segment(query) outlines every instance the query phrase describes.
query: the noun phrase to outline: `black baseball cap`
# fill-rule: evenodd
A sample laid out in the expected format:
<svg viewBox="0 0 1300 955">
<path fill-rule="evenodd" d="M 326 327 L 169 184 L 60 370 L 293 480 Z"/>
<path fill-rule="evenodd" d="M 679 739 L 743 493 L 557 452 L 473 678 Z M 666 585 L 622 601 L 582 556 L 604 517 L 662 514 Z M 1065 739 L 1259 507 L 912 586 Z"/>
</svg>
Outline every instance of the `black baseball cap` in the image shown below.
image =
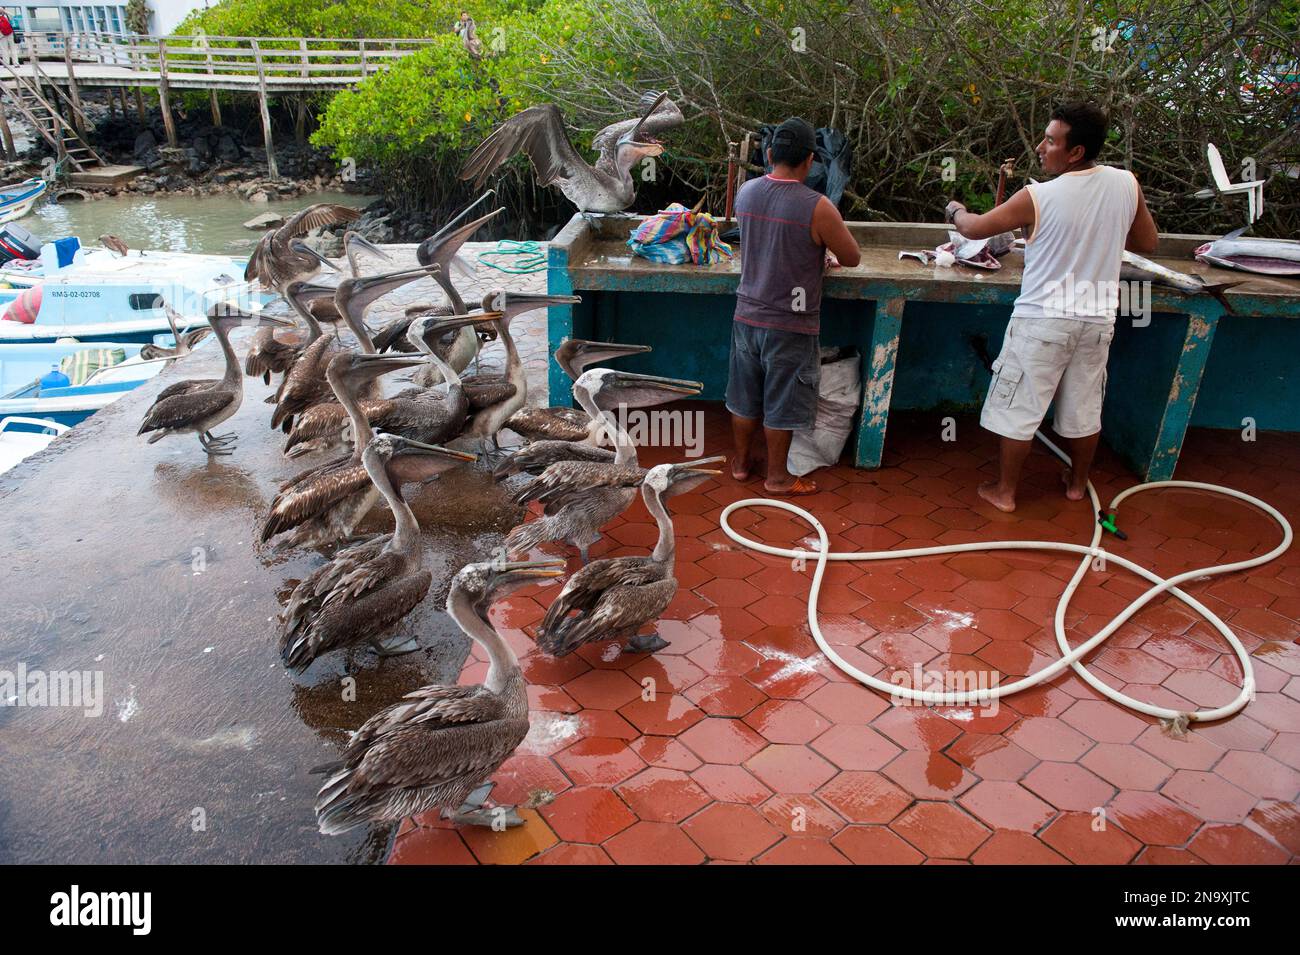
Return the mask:
<svg viewBox="0 0 1300 955">
<path fill-rule="evenodd" d="M 806 121 L 799 117 L 790 117 L 779 125 L 773 136 L 772 145 L 778 144 L 794 146 L 809 152 L 816 152 L 816 134 L 814 128 Z"/>
</svg>

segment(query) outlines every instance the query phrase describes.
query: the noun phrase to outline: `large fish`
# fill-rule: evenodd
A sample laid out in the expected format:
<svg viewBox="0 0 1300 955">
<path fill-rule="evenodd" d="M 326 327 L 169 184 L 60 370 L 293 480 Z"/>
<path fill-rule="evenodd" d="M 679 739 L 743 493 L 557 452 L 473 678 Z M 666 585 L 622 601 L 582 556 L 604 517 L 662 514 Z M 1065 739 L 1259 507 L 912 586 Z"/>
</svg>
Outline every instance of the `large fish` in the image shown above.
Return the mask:
<svg viewBox="0 0 1300 955">
<path fill-rule="evenodd" d="M 1300 276 L 1300 242 L 1290 240 L 1251 238 L 1241 238 L 1247 227 L 1243 227 L 1213 242 L 1202 245 L 1195 250 L 1195 256 L 1198 260 L 1223 268 L 1273 276 Z"/>
<path fill-rule="evenodd" d="M 1234 313 L 1233 308 L 1223 294 L 1225 290 L 1243 283 L 1237 282 L 1210 284 L 1200 275 L 1184 273 L 1157 263 L 1125 250 L 1122 254 L 1122 262 L 1120 280 L 1125 281 L 1149 281 L 1191 295 L 1202 293 L 1210 294 L 1219 301 L 1227 312 Z"/>
</svg>

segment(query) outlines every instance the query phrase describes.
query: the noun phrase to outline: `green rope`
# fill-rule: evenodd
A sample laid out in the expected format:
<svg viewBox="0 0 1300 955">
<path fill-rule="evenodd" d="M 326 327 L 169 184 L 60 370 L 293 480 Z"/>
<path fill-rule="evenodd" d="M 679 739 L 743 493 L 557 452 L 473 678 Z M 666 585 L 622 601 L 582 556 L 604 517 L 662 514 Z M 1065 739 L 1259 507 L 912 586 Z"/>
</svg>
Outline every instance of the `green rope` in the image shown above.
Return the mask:
<svg viewBox="0 0 1300 955">
<path fill-rule="evenodd" d="M 539 244 L 534 241 L 503 240 L 498 241 L 496 249 L 480 252 L 477 257 L 482 264 L 509 274 L 528 274 L 537 272 L 546 268 L 546 257 Z M 519 260 L 508 265 L 497 264 L 490 259 L 504 256 L 523 256 Z"/>
</svg>

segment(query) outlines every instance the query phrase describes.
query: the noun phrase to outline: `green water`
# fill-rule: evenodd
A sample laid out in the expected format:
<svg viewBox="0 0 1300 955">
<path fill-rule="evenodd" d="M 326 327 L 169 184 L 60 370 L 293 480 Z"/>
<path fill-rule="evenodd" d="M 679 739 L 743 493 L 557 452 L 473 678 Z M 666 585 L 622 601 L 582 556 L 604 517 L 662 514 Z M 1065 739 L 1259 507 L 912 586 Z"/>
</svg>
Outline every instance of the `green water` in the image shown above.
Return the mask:
<svg viewBox="0 0 1300 955">
<path fill-rule="evenodd" d="M 248 255 L 262 233 L 242 227 L 244 222 L 269 211 L 286 216 L 315 202 L 332 202 L 362 208 L 375 197 L 334 192 L 320 192 L 268 203 L 252 203 L 234 195 L 203 196 L 130 194 L 87 201 L 72 200 L 61 203 L 46 201 L 17 223 L 45 241 L 75 235 L 86 245 L 98 245 L 98 237 L 107 233 L 119 236 L 132 248 L 215 254 Z"/>
</svg>

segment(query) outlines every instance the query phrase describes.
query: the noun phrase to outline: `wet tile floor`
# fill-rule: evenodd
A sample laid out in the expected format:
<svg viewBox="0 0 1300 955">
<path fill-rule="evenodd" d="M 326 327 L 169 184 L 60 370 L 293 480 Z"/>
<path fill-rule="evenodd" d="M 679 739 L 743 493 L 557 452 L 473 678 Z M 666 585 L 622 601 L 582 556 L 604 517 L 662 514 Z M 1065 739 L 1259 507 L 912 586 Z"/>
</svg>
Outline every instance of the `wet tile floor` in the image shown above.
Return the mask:
<svg viewBox="0 0 1300 955">
<path fill-rule="evenodd" d="M 1259 694 L 1242 713 L 1174 740 L 1154 720 L 1113 705 L 1071 672 L 986 708 L 897 706 L 829 665 L 809 635 L 805 611 L 812 570 L 740 549 L 717 526 L 724 505 L 763 492 L 726 477 L 673 501 L 679 591 L 657 629 L 671 645 L 655 655 L 618 655 L 608 643 L 552 660 L 532 643 L 536 626 L 560 587 L 522 591 L 493 607 L 492 620 L 519 653 L 532 698 L 531 733 L 495 776 L 494 802 L 520 805 L 525 826 L 499 833 L 422 816 L 401 823 L 389 862 L 446 864 L 554 864 L 1287 863 L 1300 849 L 1300 548 L 1250 571 L 1188 584 L 1186 589 L 1225 619 L 1252 654 Z M 887 681 L 897 670 L 960 671 L 1004 683 L 1041 668 L 1059 656 L 1050 620 L 1076 560 L 1030 552 L 998 552 L 828 567 L 821 600 L 822 632 L 848 662 Z M 1093 519 L 1085 503 L 1068 503 L 1059 492 L 1059 467 L 1043 452 L 1031 456 L 1018 513 L 1004 516 L 980 502 L 973 489 L 991 475 L 994 445 L 972 418 L 959 418 L 958 441 L 945 444 L 936 418 L 895 415 L 885 465 L 875 472 L 842 466 L 818 472 L 819 494 L 798 501 L 826 524 L 834 550 L 868 550 L 1012 538 L 1087 541 Z M 1145 608 L 1086 660 L 1098 676 L 1137 699 L 1189 710 L 1231 701 L 1242 681 L 1235 659 L 1214 630 L 1172 597 Z M 1265 552 L 1277 541 L 1276 524 L 1252 508 L 1198 491 L 1154 491 L 1125 501 L 1119 521 L 1130 540 L 1106 546 L 1165 575 Z M 1300 525 L 1300 436 L 1267 434 L 1245 445 L 1235 432 L 1192 431 L 1176 477 L 1229 485 L 1263 497 Z M 1131 575 L 1118 571 L 1088 574 L 1066 616 L 1072 646 L 1095 633 L 1146 588 Z M 657 531 L 639 499 L 592 549 L 592 557 L 647 553 Z M 734 514 L 736 529 L 777 546 L 796 546 L 810 531 L 773 511 Z M 1137 480 L 1104 449 L 1094 476 L 1103 503 Z M 520 325 L 534 385 L 545 374 L 545 320 Z M 706 453 L 731 453 L 725 414 L 718 405 L 697 405 L 705 414 Z M 461 683 L 481 682 L 487 663 L 477 651 L 465 662 Z M 671 449 L 646 448 L 643 464 L 680 459 Z"/>
</svg>

